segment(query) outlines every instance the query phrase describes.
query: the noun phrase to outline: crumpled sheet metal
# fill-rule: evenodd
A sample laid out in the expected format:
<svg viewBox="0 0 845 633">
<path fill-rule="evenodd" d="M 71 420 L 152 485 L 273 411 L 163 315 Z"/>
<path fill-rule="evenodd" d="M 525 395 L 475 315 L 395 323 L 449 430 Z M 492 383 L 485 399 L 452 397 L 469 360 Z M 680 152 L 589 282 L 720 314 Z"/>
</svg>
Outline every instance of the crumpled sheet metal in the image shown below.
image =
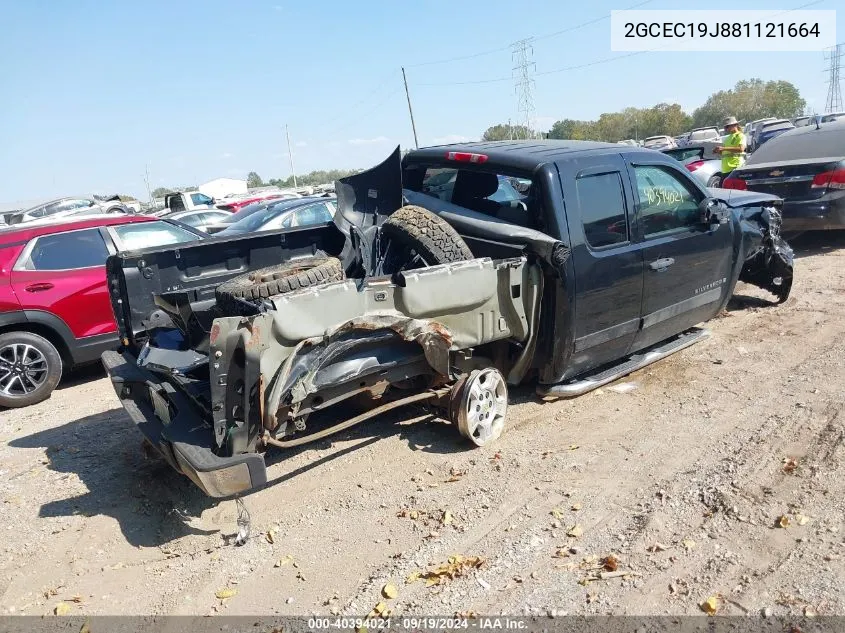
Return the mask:
<svg viewBox="0 0 845 633">
<path fill-rule="evenodd" d="M 375 336 L 389 334 L 398 335 L 402 340 L 418 344 L 422 350 L 426 360 L 436 372 L 447 376 L 449 369 L 449 353 L 452 343 L 452 335 L 443 325 L 434 321 L 414 319 L 390 313 L 366 315 L 347 321 L 326 332 L 325 336 L 306 339 L 298 343 L 275 375 L 265 409 L 265 418 L 274 416 L 287 394 L 291 394 L 293 402 L 298 402 L 314 391 L 314 379 L 318 371 L 328 363 L 357 347 L 373 341 L 365 333 L 370 332 Z M 306 367 L 298 363 L 305 355 L 309 356 Z M 319 348 L 318 353 L 314 354 L 314 348 Z M 274 424 L 270 418 L 266 423 Z"/>
<path fill-rule="evenodd" d="M 788 297 L 792 288 L 794 265 L 794 254 L 792 249 L 780 234 L 782 219 L 780 212 L 774 207 L 754 207 L 747 209 L 741 209 L 740 224 L 742 235 L 741 245 L 743 266 L 738 280 L 752 284 L 770 292 L 778 297 L 778 303 L 783 303 Z"/>
</svg>

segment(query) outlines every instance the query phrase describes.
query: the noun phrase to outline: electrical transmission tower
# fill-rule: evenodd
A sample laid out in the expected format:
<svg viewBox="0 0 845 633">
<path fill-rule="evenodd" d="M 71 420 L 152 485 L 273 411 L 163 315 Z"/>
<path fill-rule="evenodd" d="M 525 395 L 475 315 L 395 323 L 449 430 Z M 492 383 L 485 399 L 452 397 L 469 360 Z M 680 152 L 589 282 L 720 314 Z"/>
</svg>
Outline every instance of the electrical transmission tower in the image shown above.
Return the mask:
<svg viewBox="0 0 845 633">
<path fill-rule="evenodd" d="M 826 51 L 825 58 L 829 63 L 829 67 L 825 70 L 829 73 L 829 82 L 828 91 L 825 108 L 825 113 L 836 112 L 843 110 L 843 102 L 840 83 L 840 72 L 841 60 L 845 52 L 845 44 L 839 44 Z"/>
<path fill-rule="evenodd" d="M 532 124 L 535 112 L 533 96 L 534 81 L 532 74 L 537 65 L 532 61 L 533 55 L 533 36 L 516 42 L 511 45 L 514 64 L 513 73 L 515 84 L 515 90 L 518 100 L 518 111 L 524 116 L 526 139 L 532 134 Z"/>
</svg>

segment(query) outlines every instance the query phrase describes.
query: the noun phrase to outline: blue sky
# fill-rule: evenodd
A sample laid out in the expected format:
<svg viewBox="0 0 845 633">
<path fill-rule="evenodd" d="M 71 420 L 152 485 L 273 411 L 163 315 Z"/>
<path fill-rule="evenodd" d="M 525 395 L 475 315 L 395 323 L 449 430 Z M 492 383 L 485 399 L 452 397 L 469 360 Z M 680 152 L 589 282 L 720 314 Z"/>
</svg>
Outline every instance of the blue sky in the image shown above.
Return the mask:
<svg viewBox="0 0 845 633">
<path fill-rule="evenodd" d="M 413 145 L 400 67 L 406 67 L 421 145 L 477 138 L 490 125 L 519 117 L 512 81 L 463 85 L 436 85 L 510 77 L 512 62 L 508 44 L 523 37 L 547 35 L 637 4 L 637 0 L 579 2 L 542 0 L 428 0 L 406 3 L 370 0 L 293 2 L 285 0 L 181 0 L 113 1 L 0 0 L 0 84 L 3 90 L 0 123 L 0 203 L 84 192 L 125 192 L 145 197 L 144 170 L 149 167 L 151 187 L 195 184 L 220 176 L 243 177 L 253 169 L 266 179 L 290 174 L 284 138 L 284 126 L 289 124 L 297 172 L 339 167 L 366 167 L 382 159 L 396 144 Z M 827 87 L 822 53 L 654 53 L 631 56 L 586 68 L 537 77 L 534 95 L 538 125 L 544 129 L 560 118 L 595 118 L 602 112 L 672 100 L 691 111 L 712 93 L 747 77 L 793 81 L 811 105 L 822 111 Z M 610 18 L 558 36 L 539 39 L 533 47 L 537 73 L 622 55 L 609 50 Z M 811 1 L 710 0 L 682 8 L 793 9 Z M 445 64 L 427 63 L 496 49 L 494 53 Z M 811 9 L 842 9 L 841 1 L 820 0 Z M 641 9 L 674 8 L 677 2 L 652 0 Z M 844 39 L 843 10 L 837 17 L 839 40 Z"/>
</svg>

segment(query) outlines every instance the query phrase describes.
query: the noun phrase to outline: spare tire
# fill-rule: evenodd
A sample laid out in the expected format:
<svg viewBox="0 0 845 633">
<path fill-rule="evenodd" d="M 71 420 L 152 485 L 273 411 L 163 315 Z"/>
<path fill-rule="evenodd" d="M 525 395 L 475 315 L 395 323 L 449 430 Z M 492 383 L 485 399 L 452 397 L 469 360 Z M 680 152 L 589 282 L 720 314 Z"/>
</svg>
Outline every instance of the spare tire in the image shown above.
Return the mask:
<svg viewBox="0 0 845 633">
<path fill-rule="evenodd" d="M 228 307 L 237 308 L 239 300 L 253 301 L 297 290 L 344 279 L 344 274 L 340 260 L 332 257 L 309 257 L 293 260 L 247 273 L 220 284 L 216 289 L 216 298 L 218 303 L 224 310 Z"/>
<path fill-rule="evenodd" d="M 407 267 L 416 256 L 423 260 L 422 264 L 430 266 L 473 259 L 474 256 L 466 243 L 451 225 L 433 212 L 419 206 L 407 205 L 394 212 L 382 226 L 382 234 L 394 252 L 387 254 L 391 261 L 384 264 L 391 269 L 384 272 L 394 272 Z M 393 249 L 394 244 L 401 249 Z"/>
</svg>

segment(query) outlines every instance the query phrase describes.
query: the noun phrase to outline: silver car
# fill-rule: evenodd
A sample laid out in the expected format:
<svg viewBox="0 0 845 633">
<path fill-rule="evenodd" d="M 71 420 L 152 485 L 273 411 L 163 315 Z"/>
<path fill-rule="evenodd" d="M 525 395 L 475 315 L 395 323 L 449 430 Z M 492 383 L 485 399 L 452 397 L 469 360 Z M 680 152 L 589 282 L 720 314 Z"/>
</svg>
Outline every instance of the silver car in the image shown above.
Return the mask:
<svg viewBox="0 0 845 633">
<path fill-rule="evenodd" d="M 78 215 L 118 213 L 124 214 L 131 213 L 129 207 L 120 200 L 118 196 L 101 197 L 97 196 L 69 196 L 40 204 L 40 205 L 6 215 L 6 224 L 15 225 L 49 218 L 56 219 Z"/>
<path fill-rule="evenodd" d="M 208 232 L 207 227 L 221 222 L 232 216 L 231 212 L 215 209 L 209 209 L 207 210 L 194 210 L 173 212 L 161 216 L 163 219 L 174 220 L 187 225 L 204 232 Z"/>
<path fill-rule="evenodd" d="M 704 144 L 692 145 L 681 148 L 673 148 L 662 150 L 663 153 L 674 158 L 683 164 L 693 177 L 706 187 L 719 187 L 723 177 L 721 166 L 721 158 L 713 152 L 713 148 L 719 143 L 712 142 Z"/>
</svg>

